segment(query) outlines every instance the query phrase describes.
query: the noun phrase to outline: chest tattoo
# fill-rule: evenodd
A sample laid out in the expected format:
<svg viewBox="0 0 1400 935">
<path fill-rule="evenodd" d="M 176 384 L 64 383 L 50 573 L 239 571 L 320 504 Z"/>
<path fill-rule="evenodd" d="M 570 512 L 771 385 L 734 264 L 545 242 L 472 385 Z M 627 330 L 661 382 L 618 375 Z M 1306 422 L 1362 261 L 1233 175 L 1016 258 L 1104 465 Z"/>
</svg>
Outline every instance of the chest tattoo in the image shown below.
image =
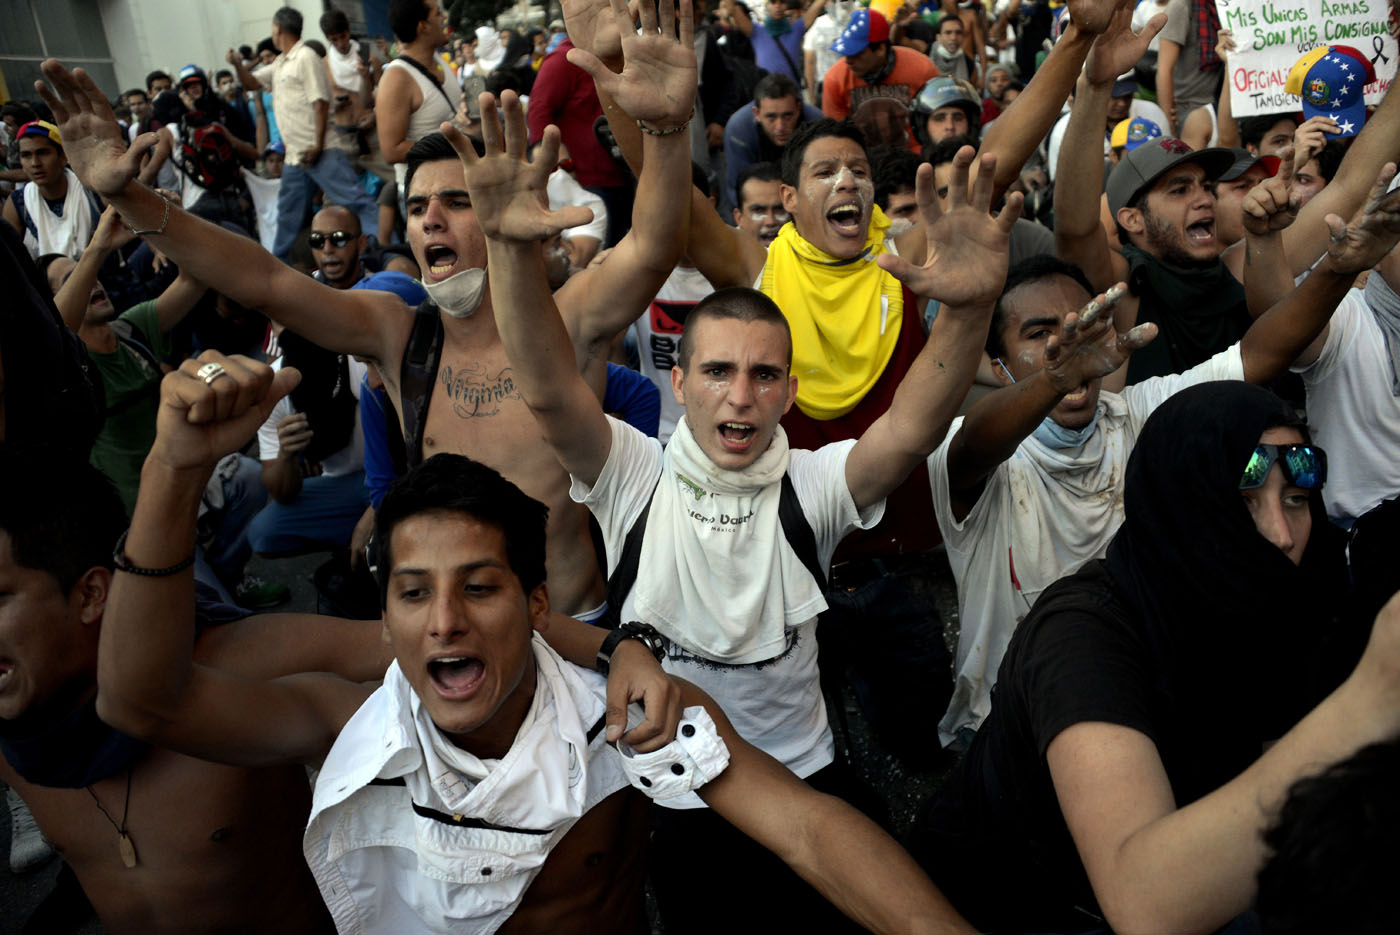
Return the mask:
<svg viewBox="0 0 1400 935">
<path fill-rule="evenodd" d="M 439 370 L 438 380 L 443 385 L 454 412 L 460 419 L 495 416 L 500 412 L 502 401 L 521 398 L 513 380 L 513 368 L 507 367 L 492 375 L 478 363 L 454 368 L 444 364 Z"/>
</svg>

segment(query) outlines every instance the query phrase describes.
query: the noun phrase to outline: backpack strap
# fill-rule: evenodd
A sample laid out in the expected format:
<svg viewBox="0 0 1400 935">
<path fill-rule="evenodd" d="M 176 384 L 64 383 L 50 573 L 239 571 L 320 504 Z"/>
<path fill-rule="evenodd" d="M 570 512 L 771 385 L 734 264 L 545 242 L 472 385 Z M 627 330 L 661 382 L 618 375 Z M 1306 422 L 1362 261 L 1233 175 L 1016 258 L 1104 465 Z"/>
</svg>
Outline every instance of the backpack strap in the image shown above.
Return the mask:
<svg viewBox="0 0 1400 935">
<path fill-rule="evenodd" d="M 438 308 L 430 299 L 416 308 L 413 326 L 400 367 L 400 412 L 402 416 L 404 450 L 406 466 L 410 469 L 422 463 L 422 443 L 429 401 L 438 370 L 444 337 L 444 332 Z"/>
<path fill-rule="evenodd" d="M 159 361 L 142 331 L 128 319 L 119 318 L 110 322 L 110 326 L 120 343 L 139 357 L 154 374 L 154 378 L 147 384 L 119 401 L 106 407 L 105 414 L 109 417 L 122 413 L 159 393 L 162 373 Z"/>
<path fill-rule="evenodd" d="M 779 517 L 785 537 L 799 559 L 816 581 L 823 592 L 827 590 L 828 584 L 825 570 L 820 562 L 815 535 L 804 513 L 789 474 L 785 472 L 782 478 L 779 508 Z"/>
<path fill-rule="evenodd" d="M 651 506 L 661 479 L 660 473 L 646 504 L 626 534 L 617 565 L 608 580 L 606 590 L 607 612 L 596 622 L 602 629 L 612 630 L 620 626 L 623 602 L 634 586 L 638 572 L 641 549 Z"/>
<path fill-rule="evenodd" d="M 620 623 L 622 605 L 635 583 L 638 572 L 640 556 L 648 515 L 657 490 L 655 486 L 646 505 L 628 531 L 623 543 L 618 563 L 607 583 L 608 611 L 596 624 L 606 629 L 615 629 Z M 827 577 L 820 561 L 815 535 L 802 509 L 795 488 L 788 474 L 783 473 L 779 505 L 779 518 L 785 538 L 804 566 L 816 581 L 823 592 L 827 590 Z"/>
</svg>

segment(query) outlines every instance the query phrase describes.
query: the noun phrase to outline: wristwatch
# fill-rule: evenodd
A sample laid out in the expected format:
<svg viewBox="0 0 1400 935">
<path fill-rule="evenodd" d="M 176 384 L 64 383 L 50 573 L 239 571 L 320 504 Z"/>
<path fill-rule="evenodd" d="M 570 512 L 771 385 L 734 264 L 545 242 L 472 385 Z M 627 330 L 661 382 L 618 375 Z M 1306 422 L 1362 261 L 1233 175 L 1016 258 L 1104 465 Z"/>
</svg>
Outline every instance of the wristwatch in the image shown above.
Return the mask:
<svg viewBox="0 0 1400 935">
<path fill-rule="evenodd" d="M 606 676 L 609 672 L 612 655 L 617 647 L 622 641 L 631 639 L 641 642 L 656 659 L 660 663 L 665 651 L 665 640 L 652 626 L 637 621 L 628 621 L 608 633 L 597 654 L 595 666 L 598 672 Z"/>
</svg>

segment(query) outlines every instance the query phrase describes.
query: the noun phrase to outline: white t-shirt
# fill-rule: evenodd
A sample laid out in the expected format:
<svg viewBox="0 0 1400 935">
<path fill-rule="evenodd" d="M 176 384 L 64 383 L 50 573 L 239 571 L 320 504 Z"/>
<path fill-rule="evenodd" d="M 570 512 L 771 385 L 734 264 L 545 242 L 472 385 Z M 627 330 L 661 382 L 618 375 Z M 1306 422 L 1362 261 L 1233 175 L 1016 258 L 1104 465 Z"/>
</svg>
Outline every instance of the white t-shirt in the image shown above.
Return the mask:
<svg viewBox="0 0 1400 935">
<path fill-rule="evenodd" d="M 1400 399 L 1391 393 L 1391 371 L 1383 335 L 1365 299 L 1364 289 L 1353 289 L 1343 299 L 1331 319 L 1328 337 L 1316 362 L 1305 368 L 1296 368 L 1305 382 L 1309 422 L 1314 440 L 1328 454 L 1328 476 L 1323 495 L 1328 517 L 1347 525 L 1385 500 L 1400 494 Z"/>
<path fill-rule="evenodd" d="M 671 382 L 671 370 L 677 362 L 679 343 L 689 311 L 702 299 L 714 292 L 714 286 L 694 267 L 676 266 L 644 313 L 634 323 L 639 358 L 639 371 L 657 385 L 662 400 L 658 436 L 663 445 L 667 442 L 684 412 L 684 406 L 676 401 Z"/>
<path fill-rule="evenodd" d="M 829 12 L 823 12 L 813 23 L 803 36 L 802 47 L 803 53 L 814 53 L 814 74 L 817 82 L 821 82 L 828 71 L 842 57 L 830 48 L 842 31 Z"/>
<path fill-rule="evenodd" d="M 363 469 L 364 455 L 364 446 L 361 421 L 357 413 L 353 421 L 352 435 L 348 444 L 339 451 L 326 457 L 321 463 L 323 476 L 343 476 Z M 289 394 L 278 401 L 267 419 L 259 429 L 258 434 L 260 461 L 276 460 L 280 452 L 278 425 L 280 421 L 296 412 Z M 351 390 L 358 404 L 363 379 L 367 371 L 366 365 L 351 357 L 347 357 L 347 366 Z M 271 363 L 272 370 L 276 371 L 281 369 L 283 361 L 280 357 Z"/>
<path fill-rule="evenodd" d="M 719 702 L 740 736 L 783 763 L 799 777 L 805 777 L 833 761 L 834 750 L 819 682 L 817 664 L 816 617 L 786 631 L 788 649 L 777 658 L 750 665 L 724 665 L 694 656 L 670 643 L 662 663 L 665 671 L 693 682 Z M 662 444 L 611 416 L 612 444 L 605 467 L 591 488 L 574 477 L 569 495 L 590 508 L 602 529 L 611 575 L 628 532 L 651 498 L 662 469 Z M 855 440 L 844 440 L 813 451 L 791 450 L 788 471 L 804 514 L 813 530 L 822 567 L 828 567 L 836 546 L 849 531 L 872 528 L 883 517 L 884 501 L 859 513 L 845 481 L 845 462 Z M 668 803 L 672 808 L 704 807 L 698 796 L 692 795 Z M 631 595 L 623 603 L 621 620 L 637 620 Z M 716 582 L 715 600 L 723 601 L 724 582 Z"/>
<path fill-rule="evenodd" d="M 556 211 L 564 207 L 583 206 L 593 211 L 593 220 L 587 224 L 565 229 L 560 235 L 565 239 L 571 239 L 578 236 L 594 237 L 601 245 L 606 239 L 608 216 L 606 207 L 602 199 L 579 184 L 572 174 L 563 169 L 556 168 L 550 175 L 547 182 L 547 193 L 550 209 Z"/>
<path fill-rule="evenodd" d="M 942 743 L 950 744 L 962 728 L 976 729 L 989 712 L 996 674 L 1014 630 L 1046 588 L 1092 559 L 1101 558 L 1123 519 L 1124 470 L 1140 429 L 1151 413 L 1168 397 L 1192 385 L 1209 381 L 1244 379 L 1238 343 L 1182 374 L 1152 378 L 1126 388 L 1122 394 L 1101 393 L 1097 429 L 1082 448 L 1054 451 L 1030 436 L 988 477 L 980 496 L 964 520 L 954 519 L 947 470 L 948 450 L 964 419 L 954 420 L 944 441 L 928 460 L 934 508 L 958 590 L 961 627 L 956 656 L 954 694 L 939 728 Z"/>
<path fill-rule="evenodd" d="M 244 168 L 241 174 L 254 206 L 259 240 L 266 251 L 272 252 L 276 239 L 278 228 L 278 203 L 280 195 L 281 178 L 263 178 Z"/>
</svg>

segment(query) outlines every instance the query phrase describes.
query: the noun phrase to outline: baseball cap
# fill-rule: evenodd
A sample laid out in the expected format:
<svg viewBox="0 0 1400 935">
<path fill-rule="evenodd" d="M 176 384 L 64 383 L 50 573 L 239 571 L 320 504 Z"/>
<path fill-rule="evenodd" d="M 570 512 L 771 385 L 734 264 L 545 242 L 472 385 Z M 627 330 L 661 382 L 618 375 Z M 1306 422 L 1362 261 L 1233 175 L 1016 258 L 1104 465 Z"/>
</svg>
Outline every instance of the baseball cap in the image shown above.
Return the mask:
<svg viewBox="0 0 1400 935">
<path fill-rule="evenodd" d="M 281 139 L 268 144 L 264 150 L 263 155 L 273 153 L 285 156 L 285 146 Z"/>
<path fill-rule="evenodd" d="M 188 64 L 179 70 L 176 82 L 177 86 L 182 86 L 192 81 L 199 81 L 208 84 L 207 76 L 203 69 L 194 64 Z"/>
<path fill-rule="evenodd" d="M 1273 177 L 1280 167 L 1281 161 L 1279 157 L 1270 155 L 1256 155 L 1243 148 L 1234 148 L 1229 151 L 1236 157 L 1233 165 L 1218 177 L 1217 181 L 1228 182 L 1239 178 L 1256 165 L 1261 165 L 1266 169 L 1267 177 Z"/>
<path fill-rule="evenodd" d="M 364 289 L 391 292 L 397 295 L 410 307 L 421 305 L 428 297 L 426 289 L 418 281 L 403 273 L 395 271 L 381 271 L 372 274 L 350 288 L 355 289 Z"/>
<path fill-rule="evenodd" d="M 51 122 L 39 120 L 34 120 L 24 124 L 17 130 L 15 138 L 16 142 L 21 138 L 29 136 L 47 138 L 61 148 L 62 140 L 58 128 Z"/>
<path fill-rule="evenodd" d="M 1117 98 L 1131 96 L 1135 95 L 1139 89 L 1139 84 L 1135 78 L 1132 70 L 1116 78 L 1111 94 L 1112 98 Z"/>
<path fill-rule="evenodd" d="M 1112 131 L 1110 143 L 1113 148 L 1121 148 L 1130 152 L 1152 139 L 1160 138 L 1162 134 L 1160 127 L 1153 121 L 1143 117 L 1133 117 L 1119 122 Z"/>
<path fill-rule="evenodd" d="M 1231 150 L 1223 148 L 1211 148 L 1193 150 L 1181 140 L 1173 138 L 1159 138 L 1150 141 L 1125 154 L 1109 177 L 1106 193 L 1110 210 L 1116 215 L 1119 209 L 1128 205 L 1167 172 L 1181 164 L 1196 163 L 1204 169 L 1207 180 L 1213 181 L 1234 164 L 1235 156 Z"/>
<path fill-rule="evenodd" d="M 1334 45 L 1314 49 L 1304 55 L 1292 66 L 1285 85 L 1285 92 L 1301 96 L 1304 120 L 1318 115 L 1329 116 L 1338 123 L 1341 132 L 1325 134 L 1327 139 L 1356 136 L 1366 121 L 1363 87 L 1377 79 L 1374 68 L 1362 53 L 1350 46 Z"/>
<path fill-rule="evenodd" d="M 857 55 L 869 45 L 887 41 L 890 35 L 889 21 L 880 12 L 864 9 L 857 9 L 851 15 L 849 22 L 829 49 L 843 56 Z"/>
</svg>

